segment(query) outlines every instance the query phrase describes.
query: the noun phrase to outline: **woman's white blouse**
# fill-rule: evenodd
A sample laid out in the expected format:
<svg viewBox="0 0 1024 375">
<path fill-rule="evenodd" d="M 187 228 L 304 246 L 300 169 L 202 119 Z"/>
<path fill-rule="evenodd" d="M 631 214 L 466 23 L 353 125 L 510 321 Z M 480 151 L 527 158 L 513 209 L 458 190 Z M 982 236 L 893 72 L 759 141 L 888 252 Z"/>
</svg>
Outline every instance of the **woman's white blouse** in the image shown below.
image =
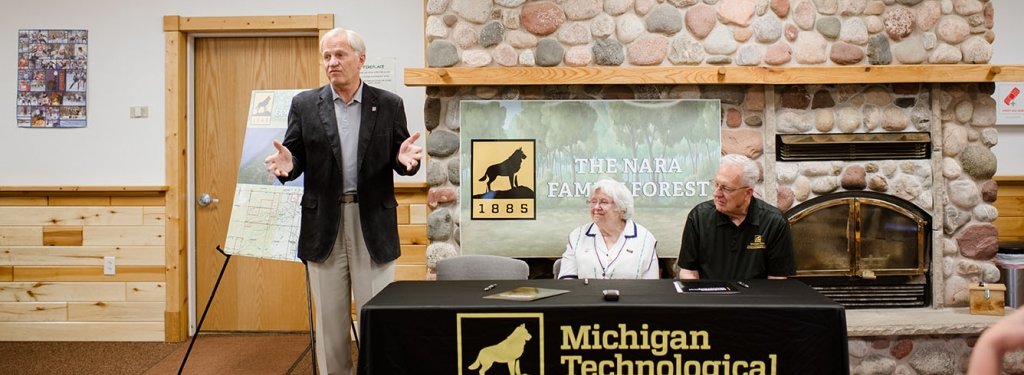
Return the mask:
<svg viewBox="0 0 1024 375">
<path fill-rule="evenodd" d="M 627 220 L 623 231 L 614 245 L 609 249 L 597 225 L 590 223 L 577 228 L 570 233 L 565 251 L 563 255 L 558 278 L 631 279 L 659 279 L 656 250 L 656 239 L 647 229 L 631 220 Z"/>
</svg>

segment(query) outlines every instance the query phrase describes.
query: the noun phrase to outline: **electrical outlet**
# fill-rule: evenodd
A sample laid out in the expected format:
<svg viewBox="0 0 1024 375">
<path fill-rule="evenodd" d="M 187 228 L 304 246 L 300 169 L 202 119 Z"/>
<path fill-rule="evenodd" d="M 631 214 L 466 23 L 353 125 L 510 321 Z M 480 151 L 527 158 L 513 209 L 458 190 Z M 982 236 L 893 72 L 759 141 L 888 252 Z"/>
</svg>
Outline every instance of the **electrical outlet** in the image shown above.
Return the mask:
<svg viewBox="0 0 1024 375">
<path fill-rule="evenodd" d="M 115 256 L 105 256 L 103 260 L 104 275 L 115 275 L 116 271 Z"/>
</svg>

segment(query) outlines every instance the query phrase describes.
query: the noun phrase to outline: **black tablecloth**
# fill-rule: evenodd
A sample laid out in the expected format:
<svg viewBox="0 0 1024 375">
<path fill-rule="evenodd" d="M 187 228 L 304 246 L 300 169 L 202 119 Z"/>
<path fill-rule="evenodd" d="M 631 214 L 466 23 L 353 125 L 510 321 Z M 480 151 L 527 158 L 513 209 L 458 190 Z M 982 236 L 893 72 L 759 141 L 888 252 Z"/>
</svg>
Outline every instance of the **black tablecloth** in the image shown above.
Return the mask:
<svg viewBox="0 0 1024 375">
<path fill-rule="evenodd" d="M 478 374 L 486 366 L 488 374 L 582 374 L 849 374 L 844 308 L 795 280 L 752 280 L 736 294 L 679 294 L 670 280 L 591 280 L 587 286 L 582 280 L 525 280 L 521 281 L 405 281 L 392 283 L 364 306 L 360 324 L 359 374 Z M 485 299 L 481 297 L 523 286 L 569 290 L 569 293 L 528 302 Z M 621 296 L 618 302 L 604 301 L 603 289 L 619 289 Z M 493 290 L 482 290 L 492 283 L 498 284 Z"/>
</svg>

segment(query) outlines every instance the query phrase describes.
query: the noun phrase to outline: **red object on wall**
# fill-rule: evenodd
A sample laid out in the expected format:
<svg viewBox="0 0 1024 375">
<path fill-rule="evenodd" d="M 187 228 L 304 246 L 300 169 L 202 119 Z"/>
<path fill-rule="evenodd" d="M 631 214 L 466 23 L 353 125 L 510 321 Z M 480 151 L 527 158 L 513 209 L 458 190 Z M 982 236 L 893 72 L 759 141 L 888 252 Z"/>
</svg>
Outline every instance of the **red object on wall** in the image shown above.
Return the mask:
<svg viewBox="0 0 1024 375">
<path fill-rule="evenodd" d="M 1020 92 L 1019 88 L 1015 87 L 1007 94 L 1007 95 L 1003 100 L 1006 105 L 1010 105 L 1013 100 L 1020 94 Z"/>
</svg>

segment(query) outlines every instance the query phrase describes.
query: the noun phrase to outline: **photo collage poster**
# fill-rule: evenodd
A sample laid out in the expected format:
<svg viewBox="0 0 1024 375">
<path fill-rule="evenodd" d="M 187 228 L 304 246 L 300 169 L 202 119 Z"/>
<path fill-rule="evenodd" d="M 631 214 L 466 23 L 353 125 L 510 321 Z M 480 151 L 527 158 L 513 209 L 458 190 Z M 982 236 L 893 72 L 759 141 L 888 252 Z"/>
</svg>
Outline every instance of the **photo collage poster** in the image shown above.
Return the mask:
<svg viewBox="0 0 1024 375">
<path fill-rule="evenodd" d="M 84 128 L 87 122 L 87 74 L 88 30 L 61 30 L 23 29 L 18 31 L 18 89 L 16 118 L 19 127 L 49 128 Z"/>
</svg>

